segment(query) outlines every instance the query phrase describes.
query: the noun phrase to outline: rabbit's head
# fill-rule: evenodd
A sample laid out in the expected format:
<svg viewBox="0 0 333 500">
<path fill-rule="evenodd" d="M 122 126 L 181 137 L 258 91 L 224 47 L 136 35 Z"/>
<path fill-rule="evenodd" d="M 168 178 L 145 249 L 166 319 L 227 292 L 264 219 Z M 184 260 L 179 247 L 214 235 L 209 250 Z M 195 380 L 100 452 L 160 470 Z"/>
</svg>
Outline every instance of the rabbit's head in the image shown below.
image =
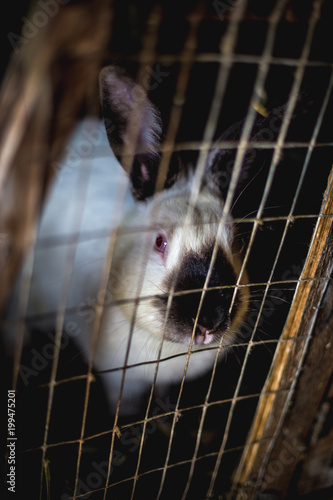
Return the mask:
<svg viewBox="0 0 333 500">
<path fill-rule="evenodd" d="M 100 79 L 102 106 L 108 137 L 112 148 L 130 178 L 133 195 L 137 202 L 134 209 L 126 215 L 118 233 L 111 278 L 111 290 L 124 314 L 130 321 L 135 310 L 135 327 L 150 332 L 156 336 L 175 343 L 189 345 L 196 325 L 193 340 L 194 347 L 204 344 L 218 344 L 224 336 L 224 344 L 229 344 L 234 340 L 238 328 L 245 319 L 249 294 L 247 286 L 239 286 L 235 289 L 242 265 L 240 253 L 236 247 L 233 224 L 230 215 L 223 214 L 224 202 L 219 190 L 212 186 L 213 172 L 217 172 L 217 166 L 206 165 L 206 176 L 210 182 L 203 181 L 196 197 L 192 195 L 193 173 L 188 167 L 184 173 L 175 157 L 170 160 L 168 172 L 164 177 L 164 186 L 159 192 L 155 192 L 161 159 L 162 127 L 159 113 L 149 100 L 144 90 L 119 69 L 109 66 L 102 70 Z M 248 283 L 245 271 L 237 285 Z M 211 154 L 212 162 L 220 157 L 216 154 Z"/>
</svg>

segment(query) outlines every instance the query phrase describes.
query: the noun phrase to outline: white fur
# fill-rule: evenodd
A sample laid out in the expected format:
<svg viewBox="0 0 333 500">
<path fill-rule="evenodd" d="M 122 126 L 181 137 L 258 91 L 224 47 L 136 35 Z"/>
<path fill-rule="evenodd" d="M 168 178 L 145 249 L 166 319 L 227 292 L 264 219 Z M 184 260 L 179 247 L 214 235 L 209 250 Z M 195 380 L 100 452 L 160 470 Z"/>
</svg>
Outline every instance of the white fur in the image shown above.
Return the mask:
<svg viewBox="0 0 333 500">
<path fill-rule="evenodd" d="M 183 184 L 181 188 L 177 186 L 156 196 L 153 200 L 145 203 L 129 212 L 123 222 L 122 227 L 133 230 L 119 235 L 113 259 L 113 267 L 123 273 L 116 273 L 113 279 L 111 274 L 110 288 L 115 301 L 128 300 L 126 304 L 112 305 L 105 310 L 100 331 L 95 361 L 100 370 L 116 369 L 124 366 L 129 339 L 131 343 L 126 365 L 134 365 L 139 363 L 156 362 L 127 369 L 123 390 L 122 403 L 128 413 L 136 397 L 153 382 L 157 360 L 176 355 L 183 355 L 159 363 L 156 383 L 164 385 L 179 381 L 183 376 L 190 342 L 190 338 L 184 339 L 184 343 L 176 343 L 163 339 L 163 320 L 156 309 L 150 304 L 150 300 L 141 300 L 137 306 L 132 302 L 137 296 L 150 297 L 169 291 L 163 289 L 163 280 L 166 274 L 177 270 L 186 252 L 191 250 L 200 253 L 205 244 L 213 240 L 217 232 L 219 216 L 221 212 L 221 202 L 206 192 L 200 197 L 199 204 L 203 214 L 211 213 L 206 225 L 193 226 L 193 221 L 184 229 L 184 223 L 188 209 L 186 202 L 191 186 Z M 212 367 L 216 354 L 216 349 L 191 355 L 186 377 L 190 378 L 197 377 Z M 168 234 L 168 224 L 174 224 L 178 221 L 168 244 L 168 252 L 165 260 L 154 249 L 154 239 L 156 232 L 151 225 L 161 228 Z M 123 371 L 119 370 L 103 376 L 110 390 L 112 407 L 114 408 L 118 399 Z M 229 256 L 232 233 L 229 223 L 221 233 L 220 242 Z M 200 346 L 192 345 L 192 351 L 200 350 Z M 133 320 L 135 325 L 130 328 Z"/>
<path fill-rule="evenodd" d="M 109 148 L 103 126 L 99 121 L 85 120 L 78 128 L 67 151 L 63 164 L 44 210 L 35 250 L 29 306 L 26 316 L 29 323 L 45 330 L 55 328 L 58 308 L 62 305 L 66 309 L 63 331 L 72 335 L 88 359 L 93 351 L 91 334 L 96 316 L 96 307 L 91 304 L 101 303 L 100 296 L 106 291 L 105 309 L 100 327 L 94 362 L 97 370 L 115 370 L 103 375 L 107 395 L 114 411 L 117 404 L 125 363 L 129 365 L 142 364 L 126 370 L 121 407 L 125 414 L 135 410 L 138 397 L 153 381 L 158 359 L 157 385 L 179 381 L 183 376 L 190 339 L 182 344 L 163 340 L 163 321 L 148 297 L 169 292 L 163 289 L 163 277 L 177 268 L 188 250 L 198 251 L 216 236 L 223 203 L 205 189 L 198 200 L 204 224 L 195 225 L 192 218 L 184 230 L 188 209 L 189 183 L 181 182 L 148 202 L 134 203 L 129 191 L 127 178 Z M 186 377 L 193 378 L 212 368 L 216 353 L 216 349 L 191 353 Z M 231 254 L 232 230 L 230 221 L 223 227 L 219 242 L 237 271 L 240 265 Z M 117 230 L 117 237 L 107 289 L 99 292 L 109 246 L 113 241 Z M 172 232 L 165 260 L 154 248 L 154 239 L 160 230 L 168 232 L 172 225 Z M 91 136 L 91 155 L 75 165 L 73 155 L 87 138 Z M 7 320 L 13 323 L 23 312 L 17 311 L 19 291 L 18 285 Z M 29 281 L 31 270 L 26 264 L 22 272 L 23 280 Z M 138 296 L 147 298 L 135 305 L 134 301 Z M 193 345 L 192 350 L 197 352 L 205 346 Z M 77 239 L 67 239 L 72 233 L 77 233 Z M 181 354 L 183 355 L 167 360 L 162 359 Z M 95 135 L 89 135 L 89 131 L 96 131 Z M 225 339 L 225 346 L 231 339 Z"/>
</svg>

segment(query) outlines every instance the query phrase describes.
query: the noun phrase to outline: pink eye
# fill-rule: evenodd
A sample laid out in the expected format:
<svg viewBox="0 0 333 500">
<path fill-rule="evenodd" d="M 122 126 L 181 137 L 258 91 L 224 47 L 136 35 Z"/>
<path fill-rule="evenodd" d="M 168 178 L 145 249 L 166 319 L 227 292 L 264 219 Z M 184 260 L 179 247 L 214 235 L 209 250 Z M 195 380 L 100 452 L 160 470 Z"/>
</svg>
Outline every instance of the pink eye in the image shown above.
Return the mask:
<svg viewBox="0 0 333 500">
<path fill-rule="evenodd" d="M 166 238 L 164 234 L 159 233 L 156 237 L 155 242 L 155 249 L 159 252 L 163 254 L 165 253 L 166 249 L 168 243 Z"/>
</svg>

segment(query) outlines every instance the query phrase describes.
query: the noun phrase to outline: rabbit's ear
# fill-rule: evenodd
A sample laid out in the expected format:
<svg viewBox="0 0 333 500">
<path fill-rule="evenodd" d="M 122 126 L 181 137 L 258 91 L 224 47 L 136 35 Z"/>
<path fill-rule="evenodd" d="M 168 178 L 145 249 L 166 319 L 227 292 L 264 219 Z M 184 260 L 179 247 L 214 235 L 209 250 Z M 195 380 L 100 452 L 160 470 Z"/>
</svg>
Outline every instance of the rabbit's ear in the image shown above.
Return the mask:
<svg viewBox="0 0 333 500">
<path fill-rule="evenodd" d="M 261 196 L 261 191 L 266 180 L 267 174 L 273 153 L 273 144 L 277 139 L 286 111 L 287 103 L 269 110 L 265 110 L 264 114 L 257 113 L 250 135 L 251 146 L 245 152 L 240 175 L 234 193 L 233 201 L 238 200 L 246 187 L 248 199 L 248 188 L 251 183 L 251 191 L 255 196 Z M 228 191 L 237 152 L 235 148 L 223 149 L 216 147 L 210 151 L 206 162 L 205 181 L 209 188 L 214 191 L 225 199 Z M 310 95 L 303 91 L 298 97 L 288 130 L 287 141 L 301 142 L 311 137 L 315 109 Z M 217 142 L 224 141 L 230 141 L 237 145 L 240 139 L 245 120 L 232 124 L 221 136 Z M 295 162 L 303 161 L 301 153 L 292 148 L 284 151 L 279 161 L 290 162 L 292 168 Z M 262 147 L 255 147 L 256 143 L 271 142 L 272 146 Z"/>
<path fill-rule="evenodd" d="M 137 200 L 144 200 L 154 193 L 157 176 L 161 155 L 160 151 L 162 136 L 162 121 L 158 111 L 148 98 L 146 92 L 143 87 L 137 84 L 120 68 L 113 66 L 107 66 L 102 69 L 100 75 L 100 91 L 102 108 L 107 134 L 112 150 L 131 179 L 133 195 Z"/>
<path fill-rule="evenodd" d="M 205 182 L 211 191 L 225 199 L 227 195 L 232 175 L 237 151 L 236 148 L 221 148 L 217 147 L 218 143 L 223 141 L 238 142 L 241 135 L 242 128 L 244 123 L 242 120 L 230 126 L 217 140 L 216 147 L 211 150 L 210 151 L 207 158 L 205 172 Z M 239 191 L 247 180 L 249 176 L 249 171 L 255 155 L 250 149 L 245 156 L 235 193 L 235 197 Z"/>
<path fill-rule="evenodd" d="M 220 137 L 217 142 L 228 141 L 232 142 L 236 145 L 230 148 L 220 148 L 216 147 L 209 152 L 206 164 L 205 181 L 209 188 L 217 193 L 225 199 L 227 195 L 233 171 L 237 151 L 236 147 L 240 139 L 245 120 L 242 120 L 230 126 Z M 270 162 L 269 158 L 272 154 L 273 148 L 258 148 L 251 146 L 245 152 L 238 181 L 234 191 L 233 201 L 235 201 L 247 186 L 254 180 L 253 189 L 259 192 L 256 186 L 263 182 L 266 177 L 267 171 L 267 166 Z M 263 116 L 258 113 L 255 119 L 250 136 L 251 143 L 270 141 L 274 142 L 277 138 L 285 111 L 286 106 L 284 105 L 274 109 Z"/>
</svg>

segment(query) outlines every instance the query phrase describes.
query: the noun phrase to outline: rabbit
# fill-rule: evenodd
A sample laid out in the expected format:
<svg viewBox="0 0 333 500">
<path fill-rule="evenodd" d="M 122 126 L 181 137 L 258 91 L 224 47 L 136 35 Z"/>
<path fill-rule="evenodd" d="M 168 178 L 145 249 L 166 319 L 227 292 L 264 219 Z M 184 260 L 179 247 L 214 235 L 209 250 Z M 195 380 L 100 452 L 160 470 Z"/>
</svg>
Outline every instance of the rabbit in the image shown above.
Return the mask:
<svg viewBox="0 0 333 500">
<path fill-rule="evenodd" d="M 94 364 L 102 371 L 111 406 L 115 410 L 120 395 L 122 408 L 127 412 L 134 408 L 134 403 L 153 382 L 161 386 L 179 382 L 186 372 L 186 380 L 198 377 L 211 369 L 215 361 L 218 347 L 222 346 L 219 357 L 223 357 L 236 342 L 242 326 L 246 322 L 250 304 L 249 280 L 237 242 L 237 236 L 231 214 L 223 219 L 223 224 L 219 227 L 223 212 L 236 152 L 232 149 L 212 148 L 207 156 L 203 179 L 196 200 L 191 199 L 195 167 L 187 164 L 186 169 L 175 156 L 171 158 L 169 169 L 165 176 L 163 189 L 156 191 L 163 138 L 162 121 L 159 112 L 148 98 L 144 90 L 119 68 L 108 66 L 102 69 L 100 77 L 100 94 L 107 134 L 112 149 L 130 178 L 135 206 L 125 214 L 117 238 L 112 265 L 117 272 L 110 275 L 109 288 L 113 297 L 113 303 L 103 311 Z M 272 150 L 251 148 L 247 150 L 242 166 L 234 199 L 238 198 L 255 178 L 261 175 L 266 180 Z M 256 116 L 251 133 L 251 141 L 276 140 L 286 111 L 286 104 L 269 111 L 265 109 Z M 242 120 L 228 127 L 219 139 L 238 141 L 244 124 Z M 294 129 L 299 130 L 299 120 L 304 121 L 304 105 L 308 98 L 300 95 L 292 117 Z M 281 168 L 296 162 L 286 150 L 281 156 Z M 202 295 L 208 273 L 207 291 Z M 211 266 L 214 245 L 217 250 Z"/>
<path fill-rule="evenodd" d="M 144 394 L 154 381 L 157 388 L 181 381 L 186 369 L 186 380 L 198 377 L 213 368 L 219 345 L 221 358 L 235 342 L 239 331 L 247 316 L 249 293 L 247 285 L 234 288 L 236 284 L 245 285 L 249 282 L 245 269 L 240 277 L 243 260 L 236 242 L 235 230 L 231 215 L 225 216 L 220 226 L 224 205 L 224 194 L 219 182 L 223 168 L 223 155 L 219 149 L 213 149 L 208 156 L 203 179 L 196 200 L 191 199 L 194 168 L 183 166 L 174 154 L 161 189 L 156 191 L 163 137 L 161 116 L 143 88 L 117 66 L 106 66 L 100 72 L 100 98 L 105 130 L 98 121 L 89 120 L 79 126 L 65 157 L 57 172 L 58 178 L 46 204 L 38 232 L 33 269 L 26 263 L 19 282 L 30 281 L 30 296 L 27 308 L 27 324 L 47 331 L 54 330 L 57 324 L 56 311 L 65 299 L 66 303 L 62 335 L 71 335 L 88 362 L 92 358 L 95 369 L 101 376 L 112 413 L 116 411 L 120 400 L 120 415 L 130 415 L 137 412 Z M 84 136 L 92 157 L 98 149 L 100 157 L 80 161 L 79 149 Z M 109 247 L 112 247 L 109 275 L 101 289 Z M 97 335 L 94 328 L 98 304 L 104 306 Z M 81 186 L 85 186 L 88 208 L 80 206 Z M 118 204 L 119 193 L 123 193 L 123 213 L 121 217 Z M 204 297 L 201 291 L 210 268 L 210 275 Z M 212 253 L 216 243 L 216 254 L 211 266 Z M 106 151 L 107 138 L 112 151 Z M 80 214 L 80 223 L 76 222 L 75 215 Z M 73 227 L 77 235 L 73 241 Z M 68 290 L 62 283 L 67 280 Z M 15 306 L 20 303 L 16 295 Z"/>
<path fill-rule="evenodd" d="M 103 372 L 104 381 L 114 410 L 121 389 L 123 374 L 122 366 L 127 366 L 122 389 L 121 404 L 127 413 L 154 380 L 157 360 L 159 361 L 156 378 L 156 386 L 179 382 L 183 378 L 187 351 L 191 345 L 191 353 L 186 373 L 186 379 L 195 378 L 211 369 L 215 361 L 218 345 L 222 345 L 221 356 L 234 341 L 247 313 L 249 292 L 246 286 L 238 288 L 233 306 L 229 311 L 242 265 L 242 258 L 236 246 L 232 220 L 229 215 L 218 232 L 224 205 L 223 199 L 214 182 L 212 166 L 218 153 L 214 150 L 210 153 L 204 176 L 210 181 L 203 182 L 196 200 L 191 200 L 193 169 L 182 170 L 176 159 L 172 159 L 163 190 L 154 193 L 157 178 L 162 138 L 162 125 L 159 113 L 142 89 L 121 70 L 109 65 L 100 72 L 100 92 L 104 119 L 111 147 L 130 177 L 135 206 L 124 215 L 118 234 L 112 262 L 112 267 L 108 289 L 112 291 L 113 303 L 103 311 L 94 364 Z M 215 243 L 217 247 L 206 292 L 198 310 Z M 239 284 L 248 283 L 247 273 L 243 271 Z M 126 147 L 133 151 L 133 158 L 127 163 Z M 170 301 L 169 296 L 171 289 L 175 293 Z"/>
</svg>

